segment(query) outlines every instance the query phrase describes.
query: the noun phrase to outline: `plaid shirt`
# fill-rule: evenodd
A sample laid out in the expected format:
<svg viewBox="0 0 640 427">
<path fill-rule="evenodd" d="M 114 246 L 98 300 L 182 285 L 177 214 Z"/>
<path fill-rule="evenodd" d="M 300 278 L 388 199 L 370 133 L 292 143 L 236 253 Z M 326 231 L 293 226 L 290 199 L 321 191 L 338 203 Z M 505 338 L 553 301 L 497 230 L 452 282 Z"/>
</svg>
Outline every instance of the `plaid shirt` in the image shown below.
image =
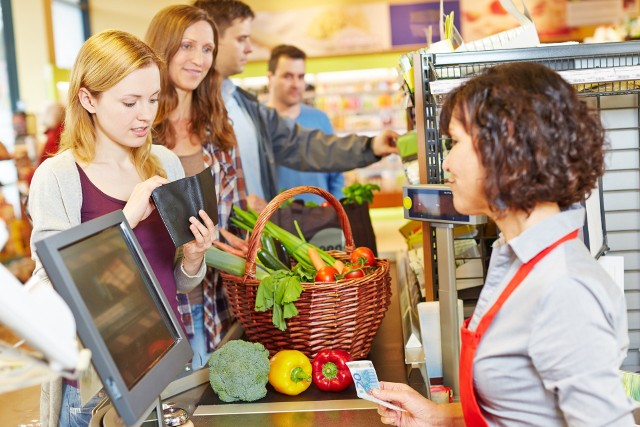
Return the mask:
<svg viewBox="0 0 640 427">
<path fill-rule="evenodd" d="M 246 210 L 246 189 L 237 146 L 228 152 L 222 150 L 208 142 L 203 148 L 203 155 L 205 167 L 211 166 L 218 200 L 218 227 L 229 229 L 229 220 L 234 204 Z M 226 333 L 233 320 L 229 311 L 226 294 L 217 270 L 209 268 L 202 284 L 204 307 L 204 323 L 207 339 L 207 348 L 209 352 L 214 351 Z M 191 306 L 187 295 L 178 293 L 179 309 L 186 332 L 189 337 L 193 336 L 194 330 L 191 312 Z"/>
</svg>

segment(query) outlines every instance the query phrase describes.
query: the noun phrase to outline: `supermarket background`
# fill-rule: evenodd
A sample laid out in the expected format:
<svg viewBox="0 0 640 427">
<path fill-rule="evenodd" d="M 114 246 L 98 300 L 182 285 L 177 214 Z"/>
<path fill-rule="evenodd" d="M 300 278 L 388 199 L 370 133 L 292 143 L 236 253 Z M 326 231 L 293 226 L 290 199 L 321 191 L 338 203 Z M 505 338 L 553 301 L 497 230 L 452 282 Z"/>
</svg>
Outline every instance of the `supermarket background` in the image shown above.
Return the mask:
<svg viewBox="0 0 640 427">
<path fill-rule="evenodd" d="M 252 30 L 254 51 L 244 73 L 235 77 L 238 84 L 261 95 L 266 91 L 266 59 L 270 48 L 281 43 L 294 43 L 307 52 L 307 80 L 310 87 L 305 100 L 329 114 L 337 133 L 375 134 L 386 127 L 402 133 L 413 126 L 407 114 L 409 105 L 402 90 L 397 68 L 400 55 L 426 46 L 429 29 L 433 43 L 439 41 L 439 1 L 312 0 L 301 2 L 290 0 L 247 0 L 257 15 Z M 3 48 L 0 54 L 0 139 L 8 153 L 0 152 L 0 181 L 3 190 L 0 200 L 0 215 L 9 226 L 11 241 L 0 254 L 0 259 L 20 278 L 29 277 L 31 267 L 28 241 L 30 230 L 24 219 L 24 201 L 28 192 L 27 180 L 44 139 L 41 115 L 46 104 L 56 100 L 65 101 L 68 75 L 76 53 L 86 36 L 110 28 L 120 28 L 142 37 L 153 14 L 167 5 L 186 2 L 171 0 L 1 0 L 3 20 Z M 640 34 L 635 28 L 640 2 L 636 0 L 526 0 L 542 42 L 584 41 L 597 33 L 600 40 L 623 39 Z M 466 43 L 520 25 L 501 7 L 499 0 L 446 0 L 444 4 L 444 13 L 454 13 L 455 23 Z M 346 183 L 369 182 L 380 185 L 382 192 L 375 198 L 373 207 L 393 209 L 372 212 L 382 218 L 394 218 L 401 208 L 401 187 L 405 177 L 398 156 L 393 156 L 368 168 L 348 173 Z M 396 231 L 395 223 L 382 222 L 380 226 Z"/>
<path fill-rule="evenodd" d="M 265 92 L 266 57 L 270 48 L 280 43 L 296 44 L 308 53 L 307 76 L 310 89 L 305 100 L 325 111 L 332 119 L 336 132 L 374 134 L 387 127 L 402 133 L 412 126 L 407 117 L 408 104 L 401 87 L 397 70 L 399 55 L 427 46 L 427 30 L 431 25 L 432 41 L 440 40 L 438 27 L 439 1 L 311 0 L 246 0 L 257 14 L 252 34 L 255 45 L 253 60 L 237 78 L 238 84 L 261 95 Z M 0 216 L 8 225 L 11 239 L 0 258 L 19 278 L 26 280 L 31 273 L 28 241 L 30 229 L 25 219 L 24 202 L 29 189 L 25 179 L 34 166 L 38 150 L 44 139 L 41 116 L 44 106 L 52 101 L 65 99 L 66 81 L 77 50 L 88 35 L 110 28 L 120 28 L 142 37 L 152 16 L 163 7 L 188 1 L 158 0 L 0 0 L 3 22 L 0 47 L 0 140 L 7 151 L 0 150 Z M 640 0 L 526 0 L 542 43 L 612 41 L 640 38 L 640 28 L 637 24 Z M 403 224 L 400 192 L 404 177 L 399 159 L 391 157 L 382 163 L 350 173 L 349 179 L 379 184 L 383 190 L 376 198 L 371 212 L 382 257 L 392 258 L 397 251 L 406 250 L 406 243 L 398 230 Z M 466 43 L 520 25 L 501 8 L 499 0 L 448 0 L 444 2 L 444 13 L 454 12 L 456 25 Z M 13 425 L 17 416 L 27 425 L 37 409 L 38 390 L 30 389 L 19 395 L 0 395 L 0 425 Z"/>
</svg>

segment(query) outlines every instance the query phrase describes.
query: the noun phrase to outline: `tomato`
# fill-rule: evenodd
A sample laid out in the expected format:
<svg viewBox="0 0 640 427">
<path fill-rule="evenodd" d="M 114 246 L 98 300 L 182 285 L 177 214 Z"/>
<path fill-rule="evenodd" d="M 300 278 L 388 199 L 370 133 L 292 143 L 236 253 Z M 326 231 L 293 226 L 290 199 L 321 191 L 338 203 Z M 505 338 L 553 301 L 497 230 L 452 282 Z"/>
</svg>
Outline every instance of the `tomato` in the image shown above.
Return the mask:
<svg viewBox="0 0 640 427">
<path fill-rule="evenodd" d="M 345 266 L 345 270 L 343 276 L 344 278 L 351 279 L 360 278 L 365 276 L 365 273 L 363 267 L 359 265 L 350 265 L 352 264 Z"/>
<path fill-rule="evenodd" d="M 366 247 L 357 247 L 352 253 L 350 259 L 352 264 L 358 264 L 366 266 L 375 266 L 375 257 L 372 250 Z"/>
<path fill-rule="evenodd" d="M 325 266 L 318 270 L 314 280 L 317 282 L 336 282 L 336 275 L 338 275 L 338 271 L 334 267 L 330 266 Z"/>
</svg>

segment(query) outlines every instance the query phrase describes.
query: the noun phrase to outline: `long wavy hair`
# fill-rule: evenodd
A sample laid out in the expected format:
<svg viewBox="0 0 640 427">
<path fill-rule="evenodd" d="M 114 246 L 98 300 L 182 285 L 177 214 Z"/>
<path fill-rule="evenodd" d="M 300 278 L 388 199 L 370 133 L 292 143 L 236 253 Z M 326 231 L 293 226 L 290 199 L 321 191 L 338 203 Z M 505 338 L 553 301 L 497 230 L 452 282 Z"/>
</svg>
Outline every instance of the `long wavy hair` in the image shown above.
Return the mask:
<svg viewBox="0 0 640 427">
<path fill-rule="evenodd" d="M 210 141 L 221 149 L 228 151 L 236 144 L 235 134 L 227 114 L 221 95 L 222 76 L 215 70 L 215 62 L 218 48 L 218 31 L 214 22 L 204 10 L 188 5 L 176 5 L 164 8 L 155 15 L 150 24 L 145 37 L 146 41 L 168 64 L 181 46 L 184 33 L 189 26 L 202 21 L 209 23 L 213 30 L 215 46 L 213 53 L 213 65 L 203 80 L 193 92 L 192 97 L 190 132 L 197 135 L 203 145 Z M 176 88 L 169 75 L 167 66 L 161 76 L 161 91 L 162 95 L 159 100 L 159 107 L 154 126 L 155 133 L 154 141 L 172 149 L 175 145 L 175 131 L 169 120 L 170 113 L 178 107 L 178 98 Z"/>
<path fill-rule="evenodd" d="M 65 127 L 61 137 L 60 151 L 71 150 L 76 160 L 85 163 L 91 163 L 95 157 L 96 128 L 92 115 L 80 103 L 79 94 L 82 87 L 96 98 L 136 70 L 152 66 L 163 69 L 163 62 L 150 47 L 132 34 L 118 30 L 106 30 L 89 38 L 80 49 L 71 72 L 65 120 Z M 150 153 L 152 142 L 150 133 L 142 146 L 130 149 L 130 157 L 140 176 L 145 179 L 154 175 L 167 176 L 157 158 Z"/>
<path fill-rule="evenodd" d="M 497 65 L 468 81 L 450 93 L 443 106 L 440 117 L 440 128 L 445 134 L 453 117 L 461 122 L 472 139 L 486 172 L 484 191 L 493 211 L 499 213 L 505 208 L 530 213 L 539 202 L 554 202 L 564 209 L 588 196 L 597 184 L 605 169 L 604 153 L 606 148 L 603 128 L 599 116 L 579 98 L 574 88 L 556 72 L 540 64 L 523 62 Z"/>
</svg>

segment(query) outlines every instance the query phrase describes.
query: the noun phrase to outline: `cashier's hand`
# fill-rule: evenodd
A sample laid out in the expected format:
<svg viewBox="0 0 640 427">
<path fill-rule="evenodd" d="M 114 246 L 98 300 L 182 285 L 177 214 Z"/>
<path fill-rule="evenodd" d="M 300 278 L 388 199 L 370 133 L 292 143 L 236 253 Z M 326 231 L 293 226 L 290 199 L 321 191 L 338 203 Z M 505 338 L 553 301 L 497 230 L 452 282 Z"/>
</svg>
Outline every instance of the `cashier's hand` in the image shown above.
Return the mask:
<svg viewBox="0 0 640 427">
<path fill-rule="evenodd" d="M 202 264 L 206 251 L 212 246 L 212 242 L 216 235 L 216 226 L 208 215 L 203 209 L 199 211 L 200 220 L 192 216 L 189 218 L 190 224 L 190 229 L 195 239 L 183 245 L 183 267 L 186 273 L 192 276 L 197 274 Z"/>
<path fill-rule="evenodd" d="M 412 426 L 421 426 L 432 425 L 427 422 L 429 420 L 428 413 L 431 405 L 437 405 L 424 397 L 414 389 L 405 384 L 385 382 L 380 382 L 380 390 L 372 390 L 373 396 L 377 398 L 391 403 L 404 409 L 407 412 L 397 411 L 378 404 L 378 413 L 381 417 L 381 422 L 390 425 L 407 427 Z"/>
<path fill-rule="evenodd" d="M 372 139 L 371 146 L 372 150 L 375 155 L 379 157 L 383 157 L 391 154 L 395 154 L 399 153 L 396 141 L 400 135 L 393 131 L 389 130 L 384 130 L 379 134 Z"/>
<path fill-rule="evenodd" d="M 372 390 L 373 396 L 379 399 L 390 402 L 402 408 L 407 412 L 398 411 L 379 405 L 378 410 L 382 423 L 397 426 L 407 427 L 420 426 L 452 426 L 461 427 L 465 425 L 460 403 L 437 404 L 429 400 L 408 385 L 398 383 L 380 382 L 380 390 Z"/>
<path fill-rule="evenodd" d="M 154 176 L 144 181 L 139 183 L 134 187 L 130 196 L 123 210 L 123 212 L 131 228 L 135 228 L 139 223 L 148 217 L 155 208 L 155 206 L 151 200 L 151 194 L 154 189 L 162 185 L 169 183 L 168 179 L 158 176 Z"/>
</svg>

